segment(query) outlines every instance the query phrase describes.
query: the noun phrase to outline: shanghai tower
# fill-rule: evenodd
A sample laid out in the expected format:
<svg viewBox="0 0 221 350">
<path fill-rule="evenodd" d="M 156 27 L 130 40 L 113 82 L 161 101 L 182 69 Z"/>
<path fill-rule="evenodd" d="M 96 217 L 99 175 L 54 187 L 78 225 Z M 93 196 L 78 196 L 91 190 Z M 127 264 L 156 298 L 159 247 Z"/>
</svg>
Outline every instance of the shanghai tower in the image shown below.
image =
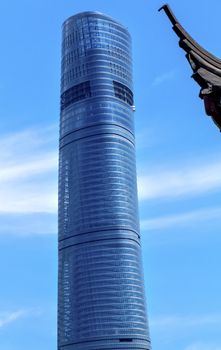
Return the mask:
<svg viewBox="0 0 221 350">
<path fill-rule="evenodd" d="M 67 19 L 63 25 L 62 52 L 61 101 L 59 175 L 59 269 L 58 292 L 58 350 L 109 350 L 126 349 L 151 350 L 146 310 L 141 253 L 138 208 L 135 152 L 133 90 L 132 79 L 131 39 L 127 29 L 111 18 L 98 12 L 83 12 Z"/>
</svg>

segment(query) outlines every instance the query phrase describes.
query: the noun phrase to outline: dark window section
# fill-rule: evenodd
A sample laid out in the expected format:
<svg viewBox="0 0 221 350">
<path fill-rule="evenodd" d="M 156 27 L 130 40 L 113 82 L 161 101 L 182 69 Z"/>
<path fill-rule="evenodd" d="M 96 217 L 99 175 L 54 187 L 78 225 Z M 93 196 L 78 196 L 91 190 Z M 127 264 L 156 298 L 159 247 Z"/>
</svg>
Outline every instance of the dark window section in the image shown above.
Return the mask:
<svg viewBox="0 0 221 350">
<path fill-rule="evenodd" d="M 122 338 L 118 340 L 121 342 L 130 342 L 134 341 L 130 338 Z"/>
<path fill-rule="evenodd" d="M 123 84 L 116 81 L 113 81 L 114 87 L 115 96 L 120 99 L 124 101 L 130 105 L 131 106 L 133 106 L 133 94 L 131 90 L 126 86 Z"/>
<path fill-rule="evenodd" d="M 90 81 L 86 81 L 86 82 L 81 83 L 72 87 L 64 92 L 61 96 L 61 110 L 65 109 L 65 108 L 74 103 L 78 101 L 82 100 L 86 98 L 91 97 L 91 94 Z"/>
</svg>

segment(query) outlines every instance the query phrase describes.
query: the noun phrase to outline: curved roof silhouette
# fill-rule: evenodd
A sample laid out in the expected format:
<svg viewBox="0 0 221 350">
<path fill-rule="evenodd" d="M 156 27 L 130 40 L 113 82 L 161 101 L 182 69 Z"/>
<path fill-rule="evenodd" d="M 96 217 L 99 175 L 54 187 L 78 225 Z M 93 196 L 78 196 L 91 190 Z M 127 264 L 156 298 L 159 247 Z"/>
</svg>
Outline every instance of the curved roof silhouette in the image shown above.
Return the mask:
<svg viewBox="0 0 221 350">
<path fill-rule="evenodd" d="M 186 57 L 193 71 L 193 79 L 200 85 L 201 89 L 199 94 L 200 98 L 204 100 L 205 108 L 207 115 L 211 116 L 214 122 L 218 127 L 221 131 L 221 60 L 210 53 L 198 44 L 185 30 L 176 18 L 168 4 L 164 4 L 158 11 L 164 10 L 173 25 L 173 29 L 179 38 L 179 44 L 182 49 L 186 52 Z"/>
</svg>

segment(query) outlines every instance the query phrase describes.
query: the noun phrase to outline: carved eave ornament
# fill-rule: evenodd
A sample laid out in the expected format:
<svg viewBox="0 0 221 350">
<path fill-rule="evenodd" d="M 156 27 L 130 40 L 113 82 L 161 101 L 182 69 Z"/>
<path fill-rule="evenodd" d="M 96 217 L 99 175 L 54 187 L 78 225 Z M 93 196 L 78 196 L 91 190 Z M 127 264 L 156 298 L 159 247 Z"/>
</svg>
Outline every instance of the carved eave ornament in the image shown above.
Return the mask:
<svg viewBox="0 0 221 350">
<path fill-rule="evenodd" d="M 221 60 L 216 57 L 207 51 L 203 48 L 188 34 L 177 20 L 169 6 L 166 4 L 159 9 L 159 11 L 164 10 L 173 25 L 173 29 L 180 39 L 179 44 L 182 49 L 186 52 L 186 57 L 193 71 L 193 79 L 199 84 L 201 88 L 200 92 L 199 97 L 204 100 L 205 108 L 207 115 L 211 116 L 214 122 L 218 127 L 221 132 Z"/>
</svg>

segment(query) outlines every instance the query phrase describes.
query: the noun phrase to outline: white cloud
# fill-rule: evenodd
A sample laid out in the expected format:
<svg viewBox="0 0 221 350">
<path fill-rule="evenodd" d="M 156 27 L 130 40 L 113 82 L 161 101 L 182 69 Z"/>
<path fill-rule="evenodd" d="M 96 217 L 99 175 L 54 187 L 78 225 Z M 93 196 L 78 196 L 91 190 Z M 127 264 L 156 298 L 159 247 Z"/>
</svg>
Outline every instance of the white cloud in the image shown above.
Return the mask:
<svg viewBox="0 0 221 350">
<path fill-rule="evenodd" d="M 163 338 L 165 333 L 167 337 L 182 336 L 183 338 L 183 334 L 187 335 L 192 338 L 194 334 L 194 336 L 204 335 L 205 333 L 210 334 L 212 330 L 212 332 L 219 333 L 221 326 L 221 313 L 211 313 L 207 314 L 203 314 L 169 315 L 160 315 L 156 317 L 150 317 L 150 328 L 155 335 L 160 333 Z M 186 350 L 221 350 L 221 344 L 213 343 L 209 343 L 202 341 L 203 337 L 200 336 L 200 340 L 196 342 L 190 344 L 183 349 Z"/>
<path fill-rule="evenodd" d="M 53 126 L 45 128 L 34 128 L 10 135 L 3 136 L 0 141 L 0 213 L 39 213 L 41 212 L 56 213 L 57 209 L 57 170 L 58 164 L 57 153 L 57 129 Z M 173 199 L 183 196 L 191 196 L 196 195 L 221 188 L 221 161 L 217 161 L 204 166 L 196 164 L 188 167 L 180 167 L 176 169 L 159 169 L 146 175 L 142 175 L 138 177 L 139 200 L 166 198 Z M 176 219 L 172 217 L 170 221 Z M 181 217 L 178 221 L 182 221 Z M 154 226 L 154 222 L 150 223 Z"/>
<path fill-rule="evenodd" d="M 29 309 L 21 309 L 16 311 L 8 312 L 0 312 L 0 329 L 8 325 L 26 317 L 37 317 L 42 316 L 44 312 L 42 309 L 38 308 L 31 308 Z"/>
<path fill-rule="evenodd" d="M 14 164 L 17 161 L 18 164 L 23 157 L 27 158 L 28 155 L 32 156 L 37 153 L 38 154 L 40 149 L 43 150 L 43 148 L 51 146 L 53 147 L 56 142 L 57 144 L 58 134 L 57 128 L 54 124 L 46 127 L 43 124 L 42 127 L 34 127 L 17 132 L 5 135 L 1 135 L 0 142 L 0 160 L 1 162 L 5 161 L 10 163 L 12 159 Z"/>
<path fill-rule="evenodd" d="M 158 142 L 157 136 L 153 129 L 152 129 L 149 127 L 147 128 L 140 129 L 137 133 L 136 131 L 136 149 L 139 150 L 143 150 L 147 148 L 149 148 Z"/>
<path fill-rule="evenodd" d="M 155 78 L 153 82 L 153 86 L 158 86 L 164 83 L 165 82 L 170 80 L 174 78 L 176 73 L 176 71 L 175 70 L 171 70 L 156 77 Z"/>
<path fill-rule="evenodd" d="M 161 316 L 151 319 L 150 320 L 150 325 L 151 327 L 155 327 L 159 329 L 172 330 L 179 328 L 183 328 L 202 327 L 207 326 L 205 327 L 214 326 L 221 327 L 221 314 L 208 314 L 204 315 L 198 315 L 176 316 L 178 315 Z"/>
<path fill-rule="evenodd" d="M 27 311 L 23 310 L 17 310 L 19 311 L 12 312 L 0 313 L 0 328 L 1 328 L 22 318 L 27 315 Z"/>
<path fill-rule="evenodd" d="M 210 344 L 206 344 L 201 342 L 196 342 L 198 343 L 194 343 L 186 347 L 184 350 L 221 350 L 221 345 Z"/>
<path fill-rule="evenodd" d="M 178 214 L 174 215 L 163 216 L 152 219 L 142 220 L 141 223 L 141 229 L 144 230 L 158 230 L 163 229 L 174 226 L 187 226 L 195 222 L 201 222 L 201 223 L 206 221 L 218 219 L 220 220 L 221 214 L 221 208 L 207 208 L 205 209 L 197 210 L 185 213 Z"/>
<path fill-rule="evenodd" d="M 159 169 L 146 176 L 138 176 L 138 185 L 139 199 L 141 200 L 161 198 L 175 198 L 183 196 L 190 196 L 208 192 L 217 189 L 221 189 L 221 161 L 219 160 L 213 163 L 208 163 L 204 166 L 196 164 L 194 166 L 175 169 Z"/>
<path fill-rule="evenodd" d="M 57 146 L 57 129 L 53 126 L 50 127 L 34 128 L 2 137 L 0 143 L 0 213 L 34 213 L 45 212 L 54 213 L 57 209 L 57 169 L 58 165 Z"/>
<path fill-rule="evenodd" d="M 16 214 L 12 213 L 8 214 L 2 213 L 0 216 L 0 223 L 1 221 L 0 230 L 0 235 L 10 235 L 21 236 L 25 237 L 31 235 L 41 235 L 56 234 L 58 229 L 57 226 L 57 213 L 31 213 L 27 214 L 27 213 Z"/>
<path fill-rule="evenodd" d="M 8 182 L 12 180 L 19 180 L 25 178 L 29 178 L 30 176 L 39 174 L 47 172 L 52 170 L 57 169 L 58 158 L 57 153 L 57 152 L 52 152 L 44 154 L 43 154 L 26 161 L 21 162 L 18 164 L 14 164 L 12 163 L 5 166 L 0 172 L 0 181 L 3 182 Z"/>
</svg>

